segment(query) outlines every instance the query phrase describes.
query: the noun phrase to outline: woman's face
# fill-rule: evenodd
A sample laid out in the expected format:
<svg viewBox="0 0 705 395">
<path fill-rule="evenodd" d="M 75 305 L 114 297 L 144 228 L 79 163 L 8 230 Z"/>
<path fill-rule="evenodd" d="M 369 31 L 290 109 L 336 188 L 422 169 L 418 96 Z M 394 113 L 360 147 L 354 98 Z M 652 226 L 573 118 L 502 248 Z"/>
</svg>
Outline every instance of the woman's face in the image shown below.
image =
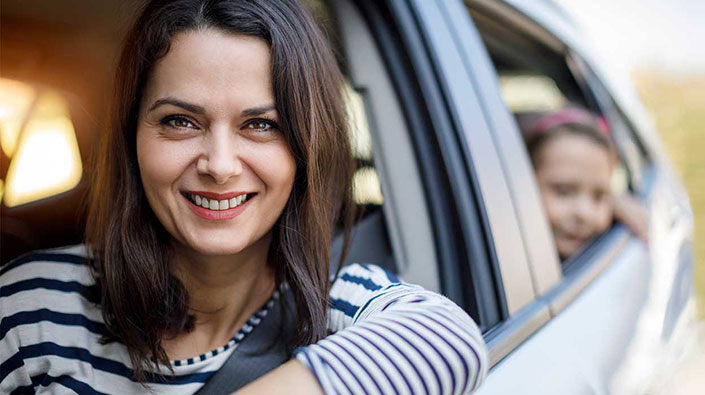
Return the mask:
<svg viewBox="0 0 705 395">
<path fill-rule="evenodd" d="M 536 152 L 536 174 L 543 202 L 561 258 L 566 258 L 576 252 L 592 238 L 608 228 L 612 219 L 612 205 L 610 191 L 610 183 L 612 168 L 612 160 L 608 150 L 585 137 L 568 133 L 563 133 L 549 139 Z"/>
<path fill-rule="evenodd" d="M 169 51 L 154 67 L 146 85 L 140 108 L 137 131 L 137 155 L 142 182 L 149 204 L 162 224 L 180 246 L 202 255 L 227 255 L 239 253 L 251 246 L 265 255 L 269 238 L 265 238 L 282 212 L 292 189 L 296 166 L 292 153 L 279 128 L 271 77 L 270 50 L 267 42 L 250 36 L 228 34 L 212 28 L 178 34 L 173 37 Z"/>
</svg>

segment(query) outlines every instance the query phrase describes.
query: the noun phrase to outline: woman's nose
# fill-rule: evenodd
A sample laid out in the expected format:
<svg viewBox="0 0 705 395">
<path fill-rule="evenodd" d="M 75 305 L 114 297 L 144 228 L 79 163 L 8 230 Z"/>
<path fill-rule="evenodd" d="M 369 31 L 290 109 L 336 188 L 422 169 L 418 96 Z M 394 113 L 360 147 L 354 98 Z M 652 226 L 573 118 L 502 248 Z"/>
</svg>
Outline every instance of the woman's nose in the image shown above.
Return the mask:
<svg viewBox="0 0 705 395">
<path fill-rule="evenodd" d="M 241 174 L 243 166 L 239 156 L 237 144 L 237 138 L 230 131 L 212 131 L 204 141 L 203 153 L 199 159 L 197 167 L 200 174 L 212 177 L 216 184 L 223 184 L 228 181 L 231 177 Z"/>
</svg>

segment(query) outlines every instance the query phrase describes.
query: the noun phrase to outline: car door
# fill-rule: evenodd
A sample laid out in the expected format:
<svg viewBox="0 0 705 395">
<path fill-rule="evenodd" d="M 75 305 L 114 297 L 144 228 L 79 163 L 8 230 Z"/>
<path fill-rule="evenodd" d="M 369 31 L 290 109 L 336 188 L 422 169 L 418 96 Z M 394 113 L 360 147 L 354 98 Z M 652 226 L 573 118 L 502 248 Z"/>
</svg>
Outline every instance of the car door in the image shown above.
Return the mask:
<svg viewBox="0 0 705 395">
<path fill-rule="evenodd" d="M 536 296 L 518 307 L 507 302 L 507 316 L 485 332 L 494 366 L 480 393 L 607 393 L 645 390 L 659 380 L 658 372 L 666 372 L 660 358 L 674 350 L 673 327 L 684 327 L 690 314 L 681 314 L 693 300 L 689 296 L 689 225 L 687 204 L 682 194 L 667 192 L 683 190 L 674 180 L 654 135 L 649 137 L 650 145 L 633 129 L 609 92 L 598 77 L 579 65 L 583 49 L 577 37 L 566 31 L 552 5 L 540 2 L 508 4 L 488 1 L 470 2 L 469 9 L 461 1 L 412 1 L 411 5 L 436 56 L 437 67 L 453 79 L 452 87 L 464 93 L 449 97 L 465 108 L 475 103 L 466 97 L 474 91 L 484 117 L 459 126 L 468 139 L 469 153 L 482 180 L 485 158 L 472 153 L 472 145 L 479 141 L 478 129 L 489 128 L 510 198 L 510 203 L 502 202 L 505 211 L 515 216 L 521 240 L 513 245 L 530 267 L 524 275 Z M 558 262 L 553 243 L 536 191 L 535 181 L 518 131 L 519 127 L 503 96 L 495 60 L 488 51 L 492 38 L 506 57 L 525 58 L 529 69 L 543 70 L 565 96 L 605 116 L 612 127 L 621 155 L 621 167 L 615 185 L 640 196 L 650 209 L 652 249 L 639 241 L 618 223 L 577 255 L 562 263 Z M 490 223 L 495 245 L 501 249 L 506 223 Z M 515 284 L 500 270 L 505 296 L 510 295 Z M 500 268 L 510 266 L 505 257 L 498 256 Z M 451 42 L 458 54 L 443 47 Z M 488 212 L 493 210 L 487 195 L 485 201 Z M 512 38 L 518 41 L 516 46 L 507 45 Z M 542 318 L 546 308 L 550 319 Z"/>
<path fill-rule="evenodd" d="M 487 340 L 493 367 L 480 393 L 605 393 L 634 384 L 634 378 L 652 369 L 633 363 L 642 343 L 654 344 L 652 306 L 664 300 L 654 294 L 653 254 L 621 225 L 612 228 L 581 253 L 563 264 L 559 261 L 517 123 L 502 94 L 500 69 L 495 68 L 487 42 L 486 26 L 477 19 L 488 14 L 529 40 L 530 47 L 545 55 L 565 95 L 613 118 L 613 112 L 597 91 L 595 77 L 579 70 L 579 55 L 557 35 L 513 7 L 503 6 L 513 14 L 506 16 L 496 2 L 486 2 L 481 16 L 458 0 L 334 0 L 327 3 L 334 14 L 335 31 L 330 35 L 338 38 L 350 85 L 361 101 L 372 144 L 372 159 L 383 197 L 383 220 L 395 261 L 394 270 L 410 281 L 441 292 L 465 308 L 481 327 Z M 620 187 L 638 193 L 657 212 L 653 202 L 659 163 L 632 130 L 625 135 L 637 149 L 624 148 Z M 686 296 L 675 302 L 680 312 Z M 640 159 L 626 158 L 636 152 Z M 634 343 L 641 336 L 645 342 Z"/>
</svg>

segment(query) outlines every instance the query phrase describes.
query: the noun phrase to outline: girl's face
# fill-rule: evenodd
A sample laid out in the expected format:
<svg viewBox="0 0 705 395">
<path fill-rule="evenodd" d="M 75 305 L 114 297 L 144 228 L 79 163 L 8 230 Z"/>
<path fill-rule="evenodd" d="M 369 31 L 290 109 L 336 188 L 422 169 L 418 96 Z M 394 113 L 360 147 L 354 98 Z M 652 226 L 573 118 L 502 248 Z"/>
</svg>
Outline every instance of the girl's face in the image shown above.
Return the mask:
<svg viewBox="0 0 705 395">
<path fill-rule="evenodd" d="M 271 77 L 270 50 L 266 42 L 249 36 L 228 34 L 214 29 L 208 29 L 177 34 L 172 40 L 169 51 L 154 67 L 147 82 L 139 112 L 137 132 L 137 154 L 142 183 L 151 208 L 176 243 L 188 251 L 203 255 L 234 255 L 250 247 L 266 255 L 270 238 L 266 237 L 283 210 L 292 189 L 296 166 L 292 153 L 279 128 Z"/>
<path fill-rule="evenodd" d="M 610 182 L 612 170 L 612 158 L 608 150 L 585 137 L 568 133 L 561 133 L 545 142 L 536 153 L 536 174 L 543 202 L 554 236 L 559 254 L 563 260 L 573 254 L 592 238 L 608 228 L 612 219 L 612 205 L 610 191 Z"/>
</svg>

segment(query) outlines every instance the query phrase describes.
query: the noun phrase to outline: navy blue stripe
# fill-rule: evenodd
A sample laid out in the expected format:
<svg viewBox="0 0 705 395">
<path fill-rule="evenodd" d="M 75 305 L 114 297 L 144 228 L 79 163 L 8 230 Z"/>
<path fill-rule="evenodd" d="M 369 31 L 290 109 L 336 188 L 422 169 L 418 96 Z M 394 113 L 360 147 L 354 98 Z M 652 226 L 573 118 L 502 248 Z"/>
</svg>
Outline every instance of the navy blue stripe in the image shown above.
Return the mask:
<svg viewBox="0 0 705 395">
<path fill-rule="evenodd" d="M 22 354 L 18 352 L 1 364 L 0 365 L 0 383 L 11 373 L 15 370 L 19 368 L 24 365 Z"/>
<path fill-rule="evenodd" d="M 320 359 L 322 364 L 326 366 L 332 370 L 340 379 L 340 380 L 346 388 L 348 394 L 352 394 L 353 392 L 351 389 L 342 377 L 334 367 L 328 363 L 325 359 L 321 358 Z M 334 389 L 335 389 L 337 393 L 339 393 L 337 389 L 334 385 Z"/>
<path fill-rule="evenodd" d="M 369 279 L 364 278 L 352 275 L 345 273 L 340 278 L 345 281 L 361 285 L 368 290 L 375 291 L 383 287 L 378 285 Z"/>
<path fill-rule="evenodd" d="M 474 346 L 470 344 L 467 340 L 463 339 L 458 333 L 452 330 L 444 325 L 439 321 L 422 312 L 421 315 L 445 327 L 452 333 L 462 342 L 468 347 L 476 359 L 477 361 L 478 370 L 473 380 L 472 388 L 476 388 L 478 380 L 480 379 L 480 373 L 482 370 L 482 366 L 481 359 L 477 351 Z M 438 318 L 447 318 L 442 315 L 438 313 L 433 311 L 429 311 L 429 313 L 440 316 Z M 471 334 L 470 337 L 476 340 Z M 459 327 L 459 329 L 463 329 Z"/>
<path fill-rule="evenodd" d="M 0 268 L 0 276 L 9 271 L 24 264 L 37 261 L 46 261 L 60 263 L 66 263 L 70 264 L 83 265 L 88 263 L 88 258 L 76 255 L 61 253 L 28 253 L 30 254 L 23 255 L 7 263 Z"/>
<path fill-rule="evenodd" d="M 363 341 L 367 342 L 370 345 L 375 348 L 379 351 L 379 355 L 387 355 L 387 353 L 383 351 L 378 345 L 358 333 L 352 332 L 348 332 L 348 334 L 353 335 L 359 337 Z M 409 393 L 413 393 L 415 391 L 411 388 L 411 384 L 406 378 L 406 376 L 396 364 L 388 358 L 387 358 L 391 363 L 395 370 L 396 369 L 399 374 L 399 377 L 401 377 L 409 388 Z M 386 371 L 384 375 L 388 378 Z M 384 369 L 380 368 L 384 373 Z M 392 381 L 390 378 L 389 382 L 391 383 Z M 350 342 L 354 344 L 354 342 Z M 379 356 L 376 357 L 379 358 Z M 391 385 L 394 386 L 394 384 Z"/>
<path fill-rule="evenodd" d="M 55 377 L 48 374 L 40 374 L 42 375 L 35 376 L 31 378 L 32 384 L 31 386 L 19 387 L 12 392 L 11 395 L 18 394 L 22 394 L 35 393 L 35 387 L 39 385 L 43 387 L 47 388 L 54 382 L 72 390 L 79 394 L 107 395 L 94 389 L 88 384 L 68 376 L 63 376 Z"/>
<path fill-rule="evenodd" d="M 391 345 L 408 362 L 411 367 L 415 371 L 417 376 L 423 385 L 424 390 L 424 394 L 429 394 L 428 387 L 426 382 L 416 366 L 409 358 L 399 347 L 386 337 L 382 334 L 371 328 L 364 327 L 360 329 L 368 330 L 376 335 L 381 339 L 385 341 Z M 386 356 L 390 363 L 394 364 L 394 362 L 390 356 L 386 354 L 382 354 L 380 357 Z M 388 330 L 387 327 L 383 329 Z"/>
<path fill-rule="evenodd" d="M 382 269 L 385 273 L 387 277 L 391 282 L 396 283 L 400 283 L 400 281 L 397 276 L 389 271 Z"/>
<path fill-rule="evenodd" d="M 413 328 L 402 322 L 394 320 L 390 320 L 389 323 L 394 323 L 403 327 L 404 327 L 411 332 L 418 338 L 422 340 L 430 346 L 437 354 L 446 366 L 451 377 L 451 381 L 452 383 L 451 388 L 456 388 L 456 378 L 452 368 L 450 364 L 446 358 L 440 350 L 423 335 L 418 332 Z M 427 359 L 427 361 L 432 368 L 435 375 L 438 381 L 439 386 L 441 394 L 444 392 L 442 382 L 439 375 L 435 369 L 433 369 L 433 365 Z M 411 319 L 413 322 L 413 317 L 406 317 L 407 319 Z M 435 333 L 432 330 L 431 333 Z M 422 353 L 419 351 L 420 355 Z"/>
<path fill-rule="evenodd" d="M 25 359 L 53 355 L 70 359 L 79 360 L 88 363 L 95 369 L 119 375 L 132 380 L 133 375 L 133 371 L 120 362 L 93 355 L 86 349 L 75 347 L 65 347 L 49 342 L 28 346 L 20 347 L 20 352 Z M 212 371 L 180 376 L 165 376 L 147 372 L 146 375 L 146 381 L 152 383 L 175 385 L 194 383 L 205 383 L 215 372 Z"/>
<path fill-rule="evenodd" d="M 97 287 L 93 286 L 87 286 L 75 281 L 66 282 L 52 279 L 38 278 L 24 280 L 0 287 L 0 297 L 6 297 L 19 292 L 41 288 L 60 291 L 63 292 L 73 292 L 78 293 L 92 303 L 99 303 L 99 297 Z"/>
<path fill-rule="evenodd" d="M 34 388 L 42 382 L 43 382 L 48 375 L 47 373 L 31 377 L 31 384 L 27 386 L 18 387 L 13 390 L 10 395 L 32 394 L 36 392 Z"/>
<path fill-rule="evenodd" d="M 380 297 L 388 295 L 385 293 L 379 293 L 379 294 L 369 299 L 359 310 L 363 311 L 375 300 Z M 399 283 L 395 283 L 397 284 L 392 284 L 384 288 L 385 292 L 386 291 L 392 288 L 403 286 L 403 284 Z"/>
<path fill-rule="evenodd" d="M 347 354 L 348 354 L 351 359 L 356 362 L 359 367 L 366 373 L 368 377 L 374 384 L 380 393 L 384 393 L 381 387 L 370 373 L 366 368 L 348 349 L 348 345 L 342 345 L 338 343 L 333 339 L 336 337 L 332 337 L 328 339 L 328 341 L 337 345 Z M 333 352 L 329 350 L 343 365 L 343 366 L 350 365 L 344 361 Z M 364 391 L 368 391 L 359 379 L 357 379 L 357 376 L 353 375 L 360 386 Z"/>
<path fill-rule="evenodd" d="M 340 362 L 344 369 L 348 371 L 354 380 L 364 392 L 368 391 L 360 380 L 356 375 L 351 372 L 348 366 L 349 364 L 344 361 L 335 353 L 330 350 L 326 347 L 321 347 L 329 352 L 332 357 L 336 359 Z M 342 349 L 347 352 L 361 367 L 364 372 L 365 368 L 344 348 Z M 342 375 L 338 375 L 343 382 L 346 383 Z M 332 365 L 330 369 L 333 369 Z M 369 376 L 369 373 L 366 374 Z M 347 385 L 345 386 L 350 388 Z"/>
<path fill-rule="evenodd" d="M 469 376 L 469 368 L 465 359 L 461 353 L 457 349 L 457 348 L 446 339 L 445 336 L 438 336 L 438 338 L 444 341 L 448 345 L 450 349 L 454 351 L 463 365 L 465 377 L 465 382 Z M 422 326 L 428 330 L 433 333 L 437 333 L 437 331 L 428 326 L 424 323 L 417 319 L 411 318 L 414 322 Z M 452 331 L 452 330 L 442 323 L 439 322 L 430 317 L 424 316 L 426 318 L 432 320 L 445 329 L 457 337 L 459 336 Z"/>
<path fill-rule="evenodd" d="M 377 325 L 387 330 L 391 333 L 396 334 L 398 338 L 402 340 L 417 352 L 422 358 L 426 363 L 428 367 L 432 372 L 436 379 L 440 393 L 444 393 L 441 379 L 437 371 L 434 367 L 434 365 L 418 347 L 408 339 L 400 334 L 400 333 L 393 328 L 381 323 Z M 423 382 L 423 376 L 419 375 Z M 429 393 L 427 387 L 426 389 L 426 393 Z M 417 336 L 419 335 L 414 332 Z M 425 387 L 425 380 L 424 385 Z"/>
<path fill-rule="evenodd" d="M 353 305 L 347 301 L 340 299 L 335 298 L 331 298 L 331 308 L 338 310 L 342 312 L 346 315 L 350 317 L 354 317 L 359 308 L 358 306 Z"/>
<path fill-rule="evenodd" d="M 347 342 L 347 343 L 352 345 L 359 349 L 363 353 L 378 367 L 380 371 L 388 381 L 396 393 L 399 393 L 395 387 L 394 383 L 389 376 L 384 368 L 377 362 L 376 358 L 374 358 L 363 348 L 354 341 L 350 339 L 343 337 Z M 334 336 L 327 339 L 332 342 L 337 344 Z M 348 332 L 347 335 L 354 335 L 359 337 L 361 336 L 352 332 Z M 341 331 L 341 337 L 343 334 Z M 384 392 L 380 390 L 381 393 Z M 411 387 L 408 388 L 411 390 Z"/>
<path fill-rule="evenodd" d="M 49 321 L 60 325 L 79 326 L 83 327 L 96 334 L 103 335 L 106 329 L 105 325 L 99 322 L 92 321 L 80 314 L 59 313 L 46 309 L 34 310 L 36 311 L 20 312 L 4 318 L 0 322 L 0 340 L 2 340 L 11 329 L 17 326 L 36 323 L 43 321 Z"/>
</svg>

